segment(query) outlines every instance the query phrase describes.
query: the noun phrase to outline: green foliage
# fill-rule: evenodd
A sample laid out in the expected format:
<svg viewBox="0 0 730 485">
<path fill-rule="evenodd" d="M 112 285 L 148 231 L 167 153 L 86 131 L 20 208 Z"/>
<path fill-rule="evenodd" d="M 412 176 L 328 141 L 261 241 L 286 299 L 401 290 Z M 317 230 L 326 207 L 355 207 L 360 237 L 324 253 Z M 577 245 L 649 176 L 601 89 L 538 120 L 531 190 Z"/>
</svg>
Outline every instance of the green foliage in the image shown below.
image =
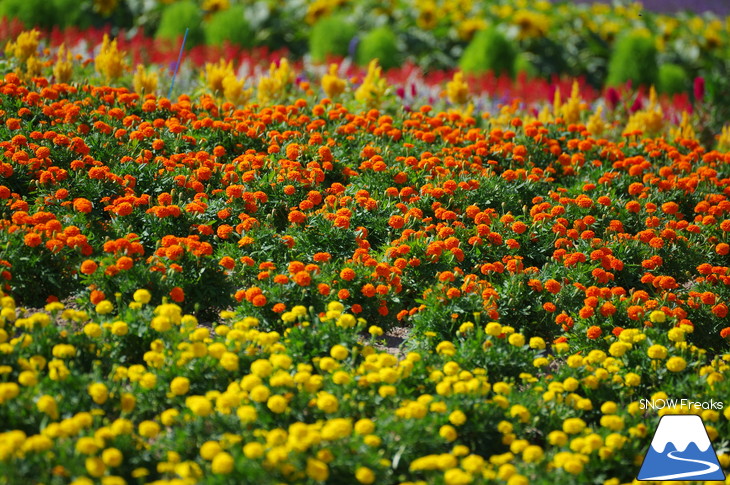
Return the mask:
<svg viewBox="0 0 730 485">
<path fill-rule="evenodd" d="M 525 72 L 529 78 L 535 78 L 538 74 L 537 69 L 527 56 L 521 53 L 516 56 L 514 68 L 516 74 L 517 73 Z"/>
<path fill-rule="evenodd" d="M 608 86 L 622 85 L 630 80 L 636 85 L 653 85 L 657 84 L 658 74 L 657 51 L 653 39 L 641 34 L 632 33 L 624 36 L 617 41 L 609 63 L 607 81 Z"/>
<path fill-rule="evenodd" d="M 332 15 L 320 19 L 312 28 L 309 39 L 309 50 L 313 60 L 316 62 L 322 62 L 326 60 L 327 56 L 334 55 L 345 56 L 348 52 L 349 43 L 355 35 L 357 30 L 355 26 L 343 17 L 338 15 Z"/>
<path fill-rule="evenodd" d="M 0 18 L 5 17 L 18 19 L 28 28 L 36 27 L 49 30 L 55 25 L 57 20 L 56 15 L 57 13 L 53 2 L 46 0 L 3 0 L 0 4 Z"/>
<path fill-rule="evenodd" d="M 381 66 L 386 70 L 397 66 L 400 62 L 396 35 L 388 26 L 383 26 L 372 30 L 363 37 L 358 46 L 357 53 L 357 63 L 360 65 L 367 65 L 372 59 L 378 59 Z"/>
<path fill-rule="evenodd" d="M 201 44 L 205 41 L 205 34 L 202 27 L 202 13 L 197 4 L 189 0 L 185 0 L 166 7 L 162 14 L 159 26 L 156 33 L 156 38 L 174 41 L 181 37 L 185 34 L 186 28 L 189 29 L 187 44 L 190 47 Z"/>
<path fill-rule="evenodd" d="M 56 16 L 54 20 L 55 24 L 60 28 L 76 27 L 84 29 L 89 27 L 91 23 L 91 17 L 90 12 L 79 7 L 79 2 L 76 0 L 55 0 L 46 3 L 52 3 Z"/>
<path fill-rule="evenodd" d="M 517 48 L 500 32 L 494 28 L 488 28 L 477 33 L 466 48 L 459 62 L 459 67 L 465 72 L 478 74 L 490 71 L 496 74 L 505 73 L 514 77 L 517 54 Z"/>
<path fill-rule="evenodd" d="M 217 12 L 205 23 L 204 28 L 205 38 L 208 45 L 220 46 L 226 42 L 243 47 L 251 47 L 253 43 L 253 33 L 249 24 L 245 17 L 245 8 L 241 5 L 235 5 L 228 9 Z"/>
<path fill-rule="evenodd" d="M 658 92 L 672 95 L 689 91 L 689 77 L 686 72 L 681 66 L 674 64 L 664 64 L 659 67 L 658 76 Z"/>
</svg>

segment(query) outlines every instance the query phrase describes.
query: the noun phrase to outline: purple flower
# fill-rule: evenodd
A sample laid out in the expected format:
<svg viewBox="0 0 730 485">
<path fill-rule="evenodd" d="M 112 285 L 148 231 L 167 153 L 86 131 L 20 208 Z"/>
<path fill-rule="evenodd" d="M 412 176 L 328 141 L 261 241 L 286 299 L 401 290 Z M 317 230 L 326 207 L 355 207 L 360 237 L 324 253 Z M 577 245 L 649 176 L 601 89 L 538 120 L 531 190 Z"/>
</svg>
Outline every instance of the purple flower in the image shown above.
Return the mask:
<svg viewBox="0 0 730 485">
<path fill-rule="evenodd" d="M 357 35 L 353 37 L 349 43 L 348 48 L 348 55 L 349 57 L 354 59 L 355 57 L 360 40 L 359 35 L 358 37 Z"/>
</svg>

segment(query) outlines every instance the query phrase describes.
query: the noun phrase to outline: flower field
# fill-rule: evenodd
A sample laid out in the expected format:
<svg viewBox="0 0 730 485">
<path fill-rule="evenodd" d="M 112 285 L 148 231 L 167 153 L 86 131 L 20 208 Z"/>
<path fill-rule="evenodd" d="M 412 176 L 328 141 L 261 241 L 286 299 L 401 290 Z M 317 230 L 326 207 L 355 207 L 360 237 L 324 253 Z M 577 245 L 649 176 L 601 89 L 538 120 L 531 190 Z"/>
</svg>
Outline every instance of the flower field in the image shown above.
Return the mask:
<svg viewBox="0 0 730 485">
<path fill-rule="evenodd" d="M 0 484 L 280 484 L 530 484 L 633 483 L 661 415 L 692 412 L 702 416 L 722 468 L 730 469 L 730 409 L 721 401 L 729 392 L 730 128 L 716 125 L 718 108 L 699 75 L 682 94 L 621 86 L 600 91 L 578 77 L 544 81 L 494 76 L 471 78 L 459 70 L 431 75 L 406 70 L 384 73 L 377 60 L 358 70 L 344 61 L 327 66 L 251 57 L 235 69 L 228 61 L 175 64 L 178 77 L 159 66 L 133 63 L 123 44 L 102 36 L 92 59 L 37 31 L 24 31 L 5 44 L 0 89 Z M 646 402 L 671 399 L 718 404 L 647 409 Z M 407 334 L 401 348 L 383 344 L 394 328 Z"/>
</svg>

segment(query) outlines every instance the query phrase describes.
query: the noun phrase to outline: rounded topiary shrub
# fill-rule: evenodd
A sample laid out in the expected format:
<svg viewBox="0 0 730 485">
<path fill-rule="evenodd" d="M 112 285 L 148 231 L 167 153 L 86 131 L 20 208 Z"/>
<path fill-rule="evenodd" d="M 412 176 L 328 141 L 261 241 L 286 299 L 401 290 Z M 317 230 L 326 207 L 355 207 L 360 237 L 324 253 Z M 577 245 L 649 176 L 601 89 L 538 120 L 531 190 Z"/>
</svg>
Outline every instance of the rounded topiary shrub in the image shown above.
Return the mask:
<svg viewBox="0 0 730 485">
<path fill-rule="evenodd" d="M 49 30 L 54 26 L 56 19 L 56 10 L 53 3 L 47 0 L 0 0 L 0 18 L 5 17 L 19 20 L 28 29 L 35 27 Z"/>
<path fill-rule="evenodd" d="M 658 76 L 658 84 L 657 88 L 660 93 L 665 93 L 671 95 L 686 92 L 688 92 L 690 84 L 689 76 L 681 66 L 674 64 L 663 64 L 659 67 Z"/>
<path fill-rule="evenodd" d="M 207 20 L 204 27 L 205 39 L 207 44 L 217 46 L 222 45 L 226 42 L 243 47 L 251 47 L 253 44 L 253 33 L 248 22 L 245 17 L 245 10 L 243 5 L 235 5 L 228 9 L 219 11 L 212 15 L 208 21 Z"/>
<path fill-rule="evenodd" d="M 394 32 L 386 26 L 382 26 L 374 29 L 367 33 L 361 40 L 357 47 L 357 63 L 362 66 L 367 65 L 372 59 L 378 59 L 380 65 L 385 70 L 398 66 L 400 62 L 396 36 Z"/>
<path fill-rule="evenodd" d="M 504 73 L 514 77 L 515 69 L 515 63 L 517 56 L 517 50 L 514 44 L 495 28 L 488 28 L 477 33 L 465 49 L 459 62 L 459 66 L 463 72 L 478 74 L 491 71 L 498 75 Z"/>
<path fill-rule="evenodd" d="M 537 76 L 537 70 L 535 66 L 528 57 L 521 53 L 516 56 L 514 66 L 514 72 L 517 74 L 524 72 L 529 78 L 533 78 Z"/>
<path fill-rule="evenodd" d="M 620 38 L 617 42 L 611 56 L 608 69 L 607 86 L 619 86 L 630 80 L 636 85 L 642 85 L 647 86 L 656 84 L 658 76 L 657 53 L 654 41 L 651 37 L 638 33 L 631 33 Z"/>
<path fill-rule="evenodd" d="M 316 22 L 311 31 L 309 39 L 309 51 L 313 61 L 318 62 L 326 61 L 327 57 L 333 55 L 340 56 L 344 56 L 348 54 L 348 47 L 357 30 L 355 25 L 347 21 L 345 17 L 338 15 L 331 15 L 320 19 Z"/>
<path fill-rule="evenodd" d="M 155 37 L 159 39 L 174 41 L 183 36 L 184 36 L 186 29 L 189 29 L 186 45 L 191 46 L 202 44 L 205 40 L 205 37 L 202 26 L 202 12 L 199 6 L 195 2 L 188 0 L 174 3 L 168 6 L 163 10 L 159 25 Z"/>
</svg>

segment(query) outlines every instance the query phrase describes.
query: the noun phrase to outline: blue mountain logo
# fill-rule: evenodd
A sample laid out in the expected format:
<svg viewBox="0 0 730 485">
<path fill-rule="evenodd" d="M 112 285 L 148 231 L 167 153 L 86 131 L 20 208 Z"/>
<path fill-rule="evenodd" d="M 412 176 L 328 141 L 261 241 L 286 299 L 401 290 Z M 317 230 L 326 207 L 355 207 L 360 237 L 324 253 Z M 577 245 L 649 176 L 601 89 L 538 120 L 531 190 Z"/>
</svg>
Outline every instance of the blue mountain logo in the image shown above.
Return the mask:
<svg viewBox="0 0 730 485">
<path fill-rule="evenodd" d="M 666 415 L 661 418 L 637 478 L 640 481 L 664 481 L 679 480 L 712 481 L 725 479 L 725 475 L 721 468 L 716 454 L 700 416 L 694 415 Z"/>
</svg>

